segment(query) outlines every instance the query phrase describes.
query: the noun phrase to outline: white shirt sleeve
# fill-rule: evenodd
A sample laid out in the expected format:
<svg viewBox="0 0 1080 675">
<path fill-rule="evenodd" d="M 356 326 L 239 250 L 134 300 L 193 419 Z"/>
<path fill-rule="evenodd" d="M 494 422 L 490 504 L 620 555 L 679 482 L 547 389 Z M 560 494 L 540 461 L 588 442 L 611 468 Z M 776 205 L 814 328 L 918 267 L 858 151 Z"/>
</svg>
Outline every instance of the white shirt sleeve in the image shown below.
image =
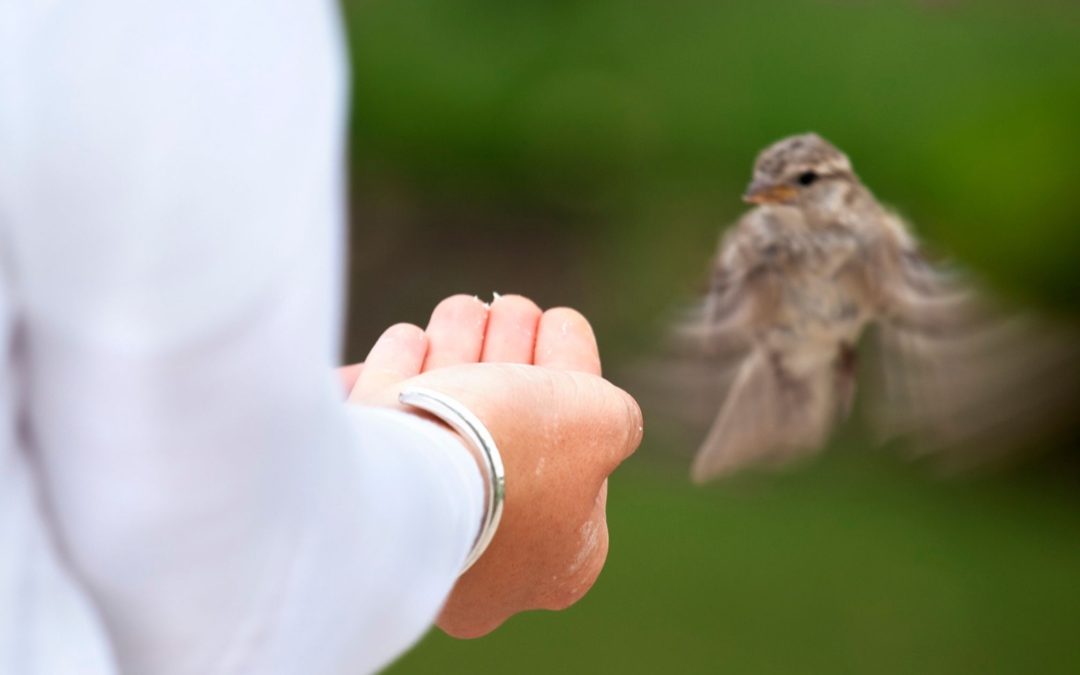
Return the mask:
<svg viewBox="0 0 1080 675">
<path fill-rule="evenodd" d="M 25 441 L 64 567 L 96 608 L 120 670 L 141 673 L 321 673 L 373 671 L 421 637 L 448 594 L 481 522 L 483 489 L 475 462 L 454 435 L 404 412 L 346 407 L 331 369 L 338 355 L 342 297 L 342 171 L 346 89 L 335 3 L 271 1 L 152 3 L 132 0 L 107 3 L 5 3 L 0 14 L 0 150 L 0 269 L 9 280 L 22 381 Z"/>
</svg>

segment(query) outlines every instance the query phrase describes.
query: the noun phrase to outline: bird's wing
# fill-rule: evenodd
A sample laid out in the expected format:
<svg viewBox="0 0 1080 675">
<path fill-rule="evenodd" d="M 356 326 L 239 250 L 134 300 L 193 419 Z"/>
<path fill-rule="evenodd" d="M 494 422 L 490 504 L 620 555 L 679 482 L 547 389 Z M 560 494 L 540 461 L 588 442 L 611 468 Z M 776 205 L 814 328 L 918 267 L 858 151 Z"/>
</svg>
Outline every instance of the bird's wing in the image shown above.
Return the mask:
<svg viewBox="0 0 1080 675">
<path fill-rule="evenodd" d="M 676 335 L 691 342 L 686 343 L 712 358 L 737 357 L 745 355 L 755 330 L 774 314 L 780 300 L 781 284 L 785 266 L 791 264 L 792 251 L 789 238 L 784 236 L 785 229 L 795 225 L 787 220 L 798 217 L 797 211 L 756 209 L 749 212 L 723 236 L 713 261 L 708 290 L 703 300 L 676 329 Z"/>
<path fill-rule="evenodd" d="M 900 227 L 880 250 L 876 266 L 881 272 L 878 292 L 882 319 L 875 333 L 868 411 L 876 427 L 885 437 L 908 436 L 917 442 L 912 446 L 922 452 L 938 451 L 949 465 L 960 467 L 996 458 L 1034 438 L 1070 415 L 1080 388 L 1080 356 L 1074 336 L 1025 314 L 1004 312 L 962 274 L 945 271 L 929 262 Z"/>
<path fill-rule="evenodd" d="M 654 419 L 667 419 L 691 429 L 699 429 L 712 422 L 752 345 L 751 339 L 757 323 L 767 312 L 775 294 L 773 263 L 760 253 L 768 247 L 775 224 L 763 216 L 761 209 L 754 209 L 724 232 L 713 260 L 705 296 L 689 304 L 671 319 L 663 342 L 659 349 L 623 374 L 633 386 L 647 414 Z"/>
</svg>

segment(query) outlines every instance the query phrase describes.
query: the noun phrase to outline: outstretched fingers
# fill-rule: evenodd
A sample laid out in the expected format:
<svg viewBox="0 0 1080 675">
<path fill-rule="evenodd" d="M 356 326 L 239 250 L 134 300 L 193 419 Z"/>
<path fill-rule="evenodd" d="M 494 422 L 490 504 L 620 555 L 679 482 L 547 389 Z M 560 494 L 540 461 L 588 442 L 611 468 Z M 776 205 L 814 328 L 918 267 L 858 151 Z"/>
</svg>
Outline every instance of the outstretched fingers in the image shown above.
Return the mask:
<svg viewBox="0 0 1080 675">
<path fill-rule="evenodd" d="M 481 358 L 483 362 L 494 363 L 498 362 L 509 363 L 532 364 L 538 329 L 543 312 L 533 301 L 519 295 L 497 296 L 490 307 Z"/>
<path fill-rule="evenodd" d="M 375 403 L 377 397 L 399 383 L 420 373 L 429 349 L 429 343 L 424 331 L 417 326 L 405 323 L 401 323 L 390 327 L 378 339 L 359 370 L 347 400 L 354 402 Z"/>
<path fill-rule="evenodd" d="M 447 298 L 440 302 L 433 311 L 426 329 L 429 347 L 421 370 L 425 371 L 448 366 L 479 362 L 483 348 L 488 320 L 488 306 L 474 296 L 459 294 Z"/>
<path fill-rule="evenodd" d="M 601 363 L 596 339 L 588 320 L 580 313 L 570 308 L 555 308 L 546 311 L 540 319 L 534 352 L 533 362 L 537 365 L 557 369 L 574 371 L 597 375 L 601 375 Z"/>
</svg>

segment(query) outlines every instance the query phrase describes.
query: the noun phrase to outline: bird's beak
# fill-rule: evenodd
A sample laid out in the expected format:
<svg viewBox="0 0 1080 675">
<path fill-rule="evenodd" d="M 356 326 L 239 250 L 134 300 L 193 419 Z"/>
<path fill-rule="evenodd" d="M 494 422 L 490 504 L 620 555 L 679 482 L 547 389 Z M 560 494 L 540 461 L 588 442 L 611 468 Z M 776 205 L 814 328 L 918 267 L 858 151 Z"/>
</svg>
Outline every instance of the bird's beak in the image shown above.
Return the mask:
<svg viewBox="0 0 1080 675">
<path fill-rule="evenodd" d="M 755 180 L 750 185 L 743 196 L 743 200 L 748 203 L 756 204 L 775 203 L 782 203 L 790 200 L 796 196 L 796 189 L 788 185 L 771 183 L 765 181 Z"/>
</svg>

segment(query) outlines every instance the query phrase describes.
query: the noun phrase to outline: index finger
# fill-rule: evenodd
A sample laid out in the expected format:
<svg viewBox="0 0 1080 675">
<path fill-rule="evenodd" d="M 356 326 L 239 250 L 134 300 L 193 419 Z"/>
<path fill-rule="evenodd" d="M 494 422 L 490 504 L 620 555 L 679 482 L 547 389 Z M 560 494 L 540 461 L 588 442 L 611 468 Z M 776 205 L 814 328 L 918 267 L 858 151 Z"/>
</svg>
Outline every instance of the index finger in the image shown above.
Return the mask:
<svg viewBox="0 0 1080 675">
<path fill-rule="evenodd" d="M 580 313 L 573 309 L 563 307 L 547 310 L 540 319 L 534 351 L 534 365 L 597 375 L 601 375 L 601 363 L 596 339 L 588 320 Z"/>
</svg>

